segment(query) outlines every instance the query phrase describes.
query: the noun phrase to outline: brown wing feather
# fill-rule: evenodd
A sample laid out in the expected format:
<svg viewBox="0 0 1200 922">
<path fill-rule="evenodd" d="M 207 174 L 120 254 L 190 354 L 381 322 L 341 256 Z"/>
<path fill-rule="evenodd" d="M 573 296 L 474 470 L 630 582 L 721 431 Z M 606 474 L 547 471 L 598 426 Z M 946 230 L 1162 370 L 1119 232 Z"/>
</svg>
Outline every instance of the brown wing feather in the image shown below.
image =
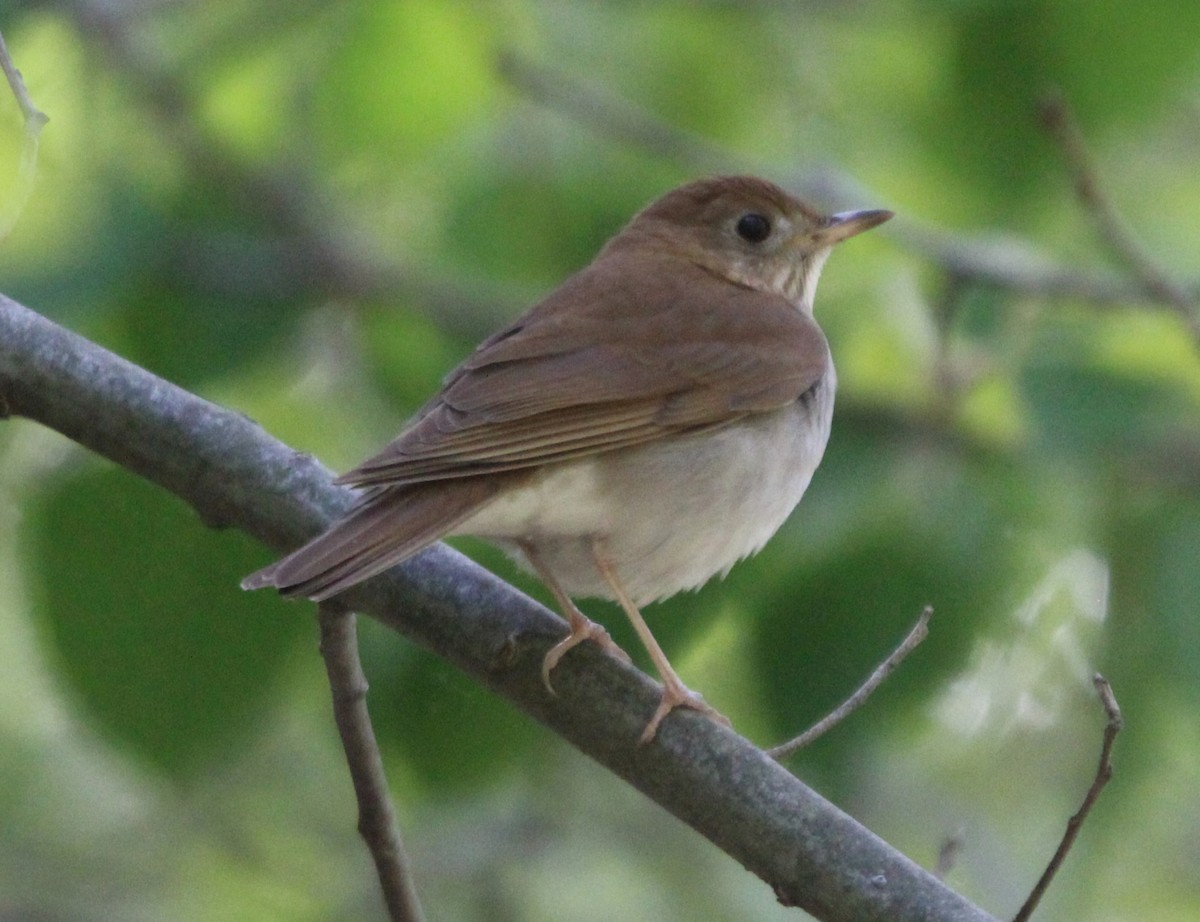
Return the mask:
<svg viewBox="0 0 1200 922">
<path fill-rule="evenodd" d="M 616 257 L 596 261 L 510 327 L 489 339 L 448 377 L 441 392 L 421 411 L 414 423 L 380 453 L 338 479 L 353 485 L 397 485 L 526 468 L 642 443 L 674 433 L 724 426 L 749 414 L 778 408 L 798 398 L 825 375 L 829 362 L 827 344 L 815 322 L 784 299 L 737 286 L 698 267 L 683 267 L 674 259 L 649 290 L 643 279 L 657 268 L 653 263 L 632 268 Z M 566 318 L 563 307 L 587 305 Z"/>
</svg>

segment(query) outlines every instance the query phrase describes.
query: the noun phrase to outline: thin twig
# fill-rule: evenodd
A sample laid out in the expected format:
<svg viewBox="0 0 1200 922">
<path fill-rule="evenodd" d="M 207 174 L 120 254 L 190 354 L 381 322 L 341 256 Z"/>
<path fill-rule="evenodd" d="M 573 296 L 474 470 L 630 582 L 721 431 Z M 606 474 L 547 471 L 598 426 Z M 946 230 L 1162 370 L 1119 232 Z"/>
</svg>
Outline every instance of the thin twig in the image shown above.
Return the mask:
<svg viewBox="0 0 1200 922">
<path fill-rule="evenodd" d="M 0 214 L 0 241 L 6 239 L 32 195 L 36 173 L 41 129 L 48 121 L 48 117 L 35 106 L 26 88 L 21 74 L 12 61 L 2 35 L 0 33 L 0 66 L 22 113 L 24 124 L 24 135 L 18 169 L 18 174 L 12 198 Z"/>
<path fill-rule="evenodd" d="M 0 67 L 3 71 L 20 108 L 24 119 L 28 122 L 34 122 L 38 129 L 48 121 L 48 117 L 34 105 L 25 86 L 21 73 L 15 67 L 2 36 L 0 33 Z"/>
<path fill-rule="evenodd" d="M 1137 279 L 1150 297 L 1170 305 L 1185 320 L 1194 339 L 1200 345 L 1200 313 L 1197 309 L 1197 298 L 1172 278 L 1139 241 L 1103 187 L 1083 134 L 1063 95 L 1056 90 L 1040 102 L 1039 113 L 1042 124 L 1061 149 L 1072 177 L 1079 201 L 1091 216 L 1101 237 L 1113 254 Z"/>
<path fill-rule="evenodd" d="M 932 606 L 926 606 L 913 627 L 898 647 L 881 663 L 861 686 L 838 707 L 807 730 L 788 742 L 766 750 L 766 754 L 777 760 L 781 760 L 810 744 L 835 726 L 864 704 L 867 699 L 877 688 L 928 635 L 928 623 L 933 613 Z"/>
<path fill-rule="evenodd" d="M 1069 820 L 1061 842 L 1042 875 L 1022 907 L 1013 918 L 1013 922 L 1027 922 L 1057 873 L 1074 843 L 1084 822 L 1113 773 L 1111 756 L 1115 738 L 1123 727 L 1123 718 L 1114 694 L 1107 680 L 1101 674 L 1095 674 L 1093 681 L 1107 717 L 1100 757 L 1096 773 L 1079 809 Z"/>
<path fill-rule="evenodd" d="M 321 637 L 320 647 L 332 693 L 333 711 L 354 786 L 359 812 L 358 830 L 371 852 L 390 918 L 394 922 L 421 922 L 423 915 L 401 839 L 380 756 L 366 704 L 368 685 L 358 657 L 355 614 L 322 604 L 318 614 Z"/>
</svg>

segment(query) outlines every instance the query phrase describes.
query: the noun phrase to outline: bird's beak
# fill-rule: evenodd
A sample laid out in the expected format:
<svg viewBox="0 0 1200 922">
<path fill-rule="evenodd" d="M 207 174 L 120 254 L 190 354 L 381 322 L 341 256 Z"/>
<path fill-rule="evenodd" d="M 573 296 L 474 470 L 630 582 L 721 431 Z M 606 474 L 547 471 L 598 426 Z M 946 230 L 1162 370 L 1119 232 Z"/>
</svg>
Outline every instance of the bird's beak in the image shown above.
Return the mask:
<svg viewBox="0 0 1200 922">
<path fill-rule="evenodd" d="M 858 234 L 871 229 L 891 219 L 895 214 L 889 210 L 862 210 L 835 214 L 830 217 L 826 226 L 818 231 L 816 236 L 824 245 L 831 246 Z"/>
</svg>

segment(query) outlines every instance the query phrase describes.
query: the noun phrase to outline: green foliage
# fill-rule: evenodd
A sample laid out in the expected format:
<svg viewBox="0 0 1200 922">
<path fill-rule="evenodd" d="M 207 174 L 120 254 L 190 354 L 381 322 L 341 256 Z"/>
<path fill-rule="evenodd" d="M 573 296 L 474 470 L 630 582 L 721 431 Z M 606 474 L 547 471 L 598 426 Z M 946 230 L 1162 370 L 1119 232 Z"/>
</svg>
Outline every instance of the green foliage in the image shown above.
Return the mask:
<svg viewBox="0 0 1200 922">
<path fill-rule="evenodd" d="M 244 741 L 259 724 L 263 708 L 299 636 L 312 636 L 313 627 L 301 612 L 270 599 L 250 597 L 237 588 L 237 575 L 248 571 L 263 555 L 244 535 L 212 533 L 197 527 L 196 515 L 176 499 L 125 471 L 93 465 L 48 487 L 46 495 L 31 509 L 26 535 L 36 567 L 36 612 L 43 635 L 52 649 L 57 673 L 96 726 L 145 762 L 183 781 L 194 777 Z"/>
<path fill-rule="evenodd" d="M 401 4 L 349 3 L 337 24 L 338 35 L 327 52 L 328 78 L 320 83 L 315 94 L 321 141 L 328 146 L 327 154 L 340 160 L 382 149 L 391 157 L 407 158 L 420 155 L 458 135 L 487 113 L 495 93 L 487 16 L 469 3 L 418 0 Z"/>
<path fill-rule="evenodd" d="M 543 736 L 537 728 L 508 704 L 467 679 L 450 665 L 426 653 L 397 654 L 395 634 L 364 624 L 362 655 L 364 667 L 371 679 L 373 723 L 385 747 L 385 753 L 403 762 L 409 775 L 431 797 L 448 800 L 470 796 L 510 781 L 527 763 Z"/>
<path fill-rule="evenodd" d="M 519 173 L 491 177 L 489 182 L 465 189 L 446 216 L 445 250 L 455 263 L 470 266 L 488 275 L 517 282 L 543 282 L 547 262 L 561 274 L 582 267 L 628 214 L 609 213 L 614 207 L 611 194 L 594 183 L 564 185 L 550 184 L 533 174 Z M 563 235 L 560 220 L 580 229 L 578 234 Z M 519 235 L 512 230 L 522 228 Z"/>
<path fill-rule="evenodd" d="M 967 245 L 986 235 L 1017 275 L 1053 260 L 1072 273 L 1130 275 L 1078 206 L 1063 156 L 1037 122 L 1037 101 L 1057 87 L 1077 114 L 1106 192 L 1168 275 L 1196 285 L 1195 98 L 1200 7 L 1191 0 L 978 0 L 897 4 L 748 4 L 217 0 L 154 5 L 88 25 L 68 4 L 24 4 L 0 11 L 0 30 L 48 116 L 34 200 L 0 253 L 0 289 L 160 374 L 257 418 L 269 431 L 343 469 L 380 446 L 478 340 L 579 266 L 644 202 L 710 166 L 713 145 L 733 164 L 790 182 L 813 168 L 841 170 L 859 192 L 829 205 L 894 207 L 903 219 L 838 251 L 825 271 L 816 309 L 840 368 L 839 402 L 829 452 L 797 514 L 761 554 L 712 585 L 649 609 L 649 622 L 686 678 L 754 737 L 770 743 L 818 717 L 865 678 L 928 603 L 936 609 L 929 639 L 865 709 L 795 762 L 868 824 L 920 849 L 966 825 L 968 849 L 952 882 L 1000 913 L 1036 874 L 1083 789 L 1099 738 L 1087 675 L 1100 668 L 1111 677 L 1130 724 L 1089 852 L 1071 857 L 1077 884 L 1045 918 L 1195 918 L 1196 697 L 1200 694 L 1200 363 L 1184 324 L 1159 305 L 1070 301 L 946 271 L 912 233 L 924 223 Z M 316 661 L 311 608 L 237 590 L 238 579 L 268 558 L 243 537 L 211 531 L 176 501 L 125 473 L 89 465 L 68 470 L 28 431 L 0 425 L 0 514 L 25 521 L 0 532 L 0 556 L 20 554 L 22 584 L 0 581 L 0 617 L 37 626 L 38 646 L 11 628 L 0 651 L 0 698 L 41 687 L 42 708 L 4 707 L 0 746 L 14 755 L 0 783 L 0 890 L 15 907 L 71 915 L 96 909 L 76 859 L 85 850 L 127 916 L 196 918 L 187 889 L 233 894 L 212 916 L 299 905 L 314 918 L 362 918 L 363 880 L 325 866 L 355 898 L 313 886 L 303 861 L 244 863 L 245 853 L 327 855 L 331 822 L 352 841 L 352 816 L 322 812 L 331 791 L 349 797 Z M 706 904 L 712 917 L 785 917 L 757 882 L 636 808 L 524 718 L 391 633 L 361 625 L 374 716 L 435 917 L 567 919 L 544 882 L 587 877 L 578 916 L 631 917 L 629 893 L 647 894 L 642 918 L 669 918 L 672 907 Z M 0 92 L 0 196 L 6 196 L 20 143 L 16 107 Z M 582 606 L 647 666 L 617 608 L 589 601 Z M 499 62 L 516 54 L 544 77 L 540 91 L 504 75 Z M 140 871 L 148 856 L 182 871 L 152 895 Z M 23 804 L 61 803 L 61 827 L 40 828 Z M 97 761 L 81 742 L 93 735 L 134 763 Z M 466 545 L 472 556 L 510 576 L 500 553 Z M 126 814 L 138 812 L 163 831 L 153 845 Z M 245 815 L 211 820 L 212 805 L 243 803 Z"/>
<path fill-rule="evenodd" d="M 961 5 L 956 19 L 952 77 L 956 92 L 945 97 L 954 131 L 931 136 L 956 169 L 967 169 L 972 182 L 981 185 L 991 202 L 1011 208 L 1025 205 L 1058 185 L 1057 154 L 1040 130 L 1036 116 L 1037 104 L 1053 91 L 1063 91 L 1090 132 L 1104 134 L 1119 127 L 1138 131 L 1161 116 L 1197 64 L 1196 44 L 1188 37 L 1200 28 L 1200 9 L 1186 0 L 1147 5 L 1132 15 L 1128 5 L 1110 0 L 1009 0 Z"/>
</svg>

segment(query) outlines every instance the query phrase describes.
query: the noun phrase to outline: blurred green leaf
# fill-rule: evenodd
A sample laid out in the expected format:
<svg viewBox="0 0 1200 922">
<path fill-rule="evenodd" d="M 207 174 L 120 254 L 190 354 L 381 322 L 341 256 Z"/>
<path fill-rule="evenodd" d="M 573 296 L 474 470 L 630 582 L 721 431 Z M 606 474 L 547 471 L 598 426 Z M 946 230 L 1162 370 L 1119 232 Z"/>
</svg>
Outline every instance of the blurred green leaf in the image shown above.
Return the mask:
<svg viewBox="0 0 1200 922">
<path fill-rule="evenodd" d="M 653 4 L 641 9 L 639 27 L 628 31 L 631 68 L 622 75 L 623 84 L 650 109 L 673 124 L 725 142 L 735 148 L 744 147 L 753 135 L 764 130 L 764 123 L 776 116 L 778 60 L 773 54 L 758 52 L 772 47 L 775 38 L 767 22 L 743 15 L 736 7 L 718 4 L 699 9 L 673 4 Z M 665 33 L 673 38 L 667 44 L 658 40 Z"/>
<path fill-rule="evenodd" d="M 162 771 L 185 780 L 195 776 L 252 732 L 275 686 L 277 672 L 299 638 L 313 639 L 313 625 L 296 606 L 288 606 L 267 593 L 246 594 L 237 586 L 241 576 L 263 563 L 263 553 L 244 535 L 208 530 L 183 503 L 125 471 L 92 465 L 52 486 L 32 509 L 27 526 L 34 567 L 37 621 L 78 707 L 116 741 Z"/>
<path fill-rule="evenodd" d="M 1036 365 L 1026 368 L 1022 377 L 1022 393 L 1030 409 L 1032 429 L 1040 448 L 1051 454 L 1082 455 L 1100 465 L 1161 447 L 1170 435 L 1194 424 L 1200 417 L 1176 387 L 1163 382 L 1115 374 L 1091 365 L 1065 363 L 1060 365 Z"/>
<path fill-rule="evenodd" d="M 1197 615 L 1197 601 L 1200 597 L 1200 504 L 1189 498 L 1183 498 L 1162 524 L 1157 558 L 1149 597 L 1148 616 L 1162 619 L 1166 637 L 1172 638 L 1166 659 L 1158 662 L 1172 679 L 1184 680 L 1196 695 L 1200 695 L 1200 643 L 1200 619 Z"/>
<path fill-rule="evenodd" d="M 388 158 L 409 157 L 443 141 L 449 134 L 463 129 L 487 110 L 494 92 L 492 73 L 494 50 L 487 39 L 486 15 L 469 3 L 413 0 L 401 4 L 364 2 L 347 3 L 323 82 L 317 87 L 316 100 L 323 122 L 320 138 L 340 156 L 374 150 Z"/>
<path fill-rule="evenodd" d="M 500 279 L 550 286 L 590 262 L 603 242 L 621 227 L 643 202 L 622 193 L 614 201 L 613 192 L 594 180 L 575 183 L 547 183 L 543 177 L 527 172 L 512 172 L 466 186 L 451 206 L 445 231 L 445 252 L 458 263 Z"/>
<path fill-rule="evenodd" d="M 362 312 L 362 346 L 371 371 L 385 393 L 399 406 L 416 409 L 435 393 L 443 377 L 470 353 L 471 345 L 452 342 L 428 317 L 414 311 L 393 307 L 388 309 Z"/>
<path fill-rule="evenodd" d="M 994 206 L 1005 212 L 1024 205 L 1029 197 L 1063 185 L 1061 158 L 1037 122 L 1037 103 L 1053 90 L 1060 89 L 1090 134 L 1102 134 L 1115 123 L 1143 123 L 1156 117 L 1199 59 L 1193 36 L 1200 30 L 1200 7 L 1188 0 L 1176 0 L 1134 7 L 1112 0 L 1004 0 L 954 6 L 958 38 L 954 61 L 954 92 L 945 96 L 949 129 L 930 135 L 935 151 L 982 184 Z"/>
<path fill-rule="evenodd" d="M 364 620 L 360 631 L 364 669 L 371 684 L 371 715 L 384 753 L 403 762 L 426 792 L 443 799 L 477 793 L 490 786 L 501 785 L 531 759 L 539 742 L 544 742 L 546 731 L 501 699 L 474 683 L 452 666 L 430 654 L 412 648 L 390 631 Z"/>
</svg>

